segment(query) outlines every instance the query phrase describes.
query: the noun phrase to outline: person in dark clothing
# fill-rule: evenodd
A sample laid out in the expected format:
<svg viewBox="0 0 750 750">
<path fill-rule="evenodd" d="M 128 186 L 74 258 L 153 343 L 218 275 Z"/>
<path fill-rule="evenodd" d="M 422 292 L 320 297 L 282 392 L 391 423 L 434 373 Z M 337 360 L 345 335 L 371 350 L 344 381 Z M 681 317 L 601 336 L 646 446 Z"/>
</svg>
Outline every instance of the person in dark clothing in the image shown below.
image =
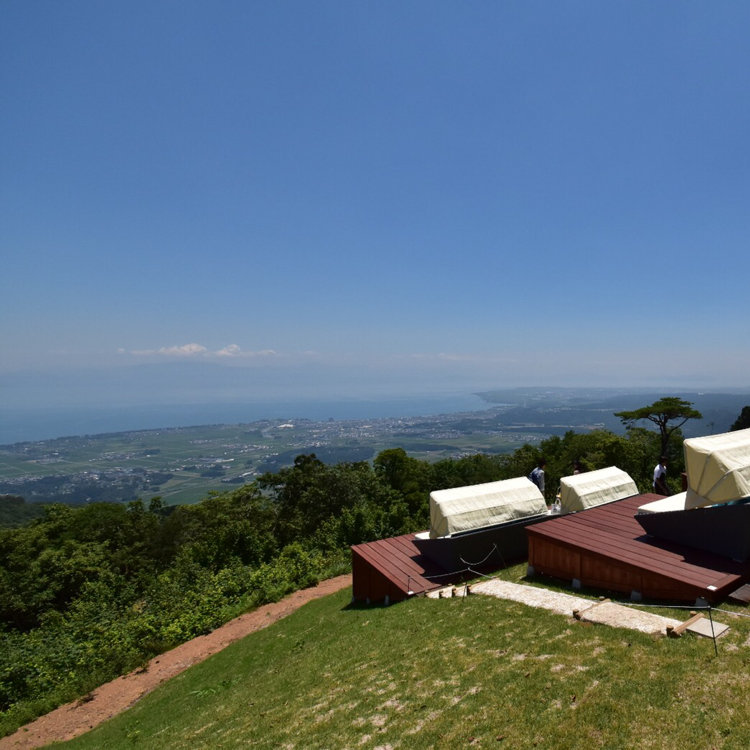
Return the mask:
<svg viewBox="0 0 750 750">
<path fill-rule="evenodd" d="M 544 495 L 545 485 L 545 475 L 544 468 L 546 465 L 546 460 L 542 457 L 538 463 L 536 468 L 529 474 L 529 478 L 539 489 L 543 496 Z"/>
</svg>

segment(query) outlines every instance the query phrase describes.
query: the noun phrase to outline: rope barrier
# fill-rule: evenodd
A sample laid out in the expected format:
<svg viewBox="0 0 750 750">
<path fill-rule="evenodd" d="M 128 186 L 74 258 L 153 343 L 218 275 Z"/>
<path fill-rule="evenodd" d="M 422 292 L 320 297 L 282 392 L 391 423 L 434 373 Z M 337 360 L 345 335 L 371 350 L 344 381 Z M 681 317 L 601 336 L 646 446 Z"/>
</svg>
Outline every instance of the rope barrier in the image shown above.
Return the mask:
<svg viewBox="0 0 750 750">
<path fill-rule="evenodd" d="M 709 617 L 712 637 L 715 653 L 718 657 L 718 648 L 712 614 L 715 611 L 742 617 L 750 618 L 750 614 L 740 613 L 713 607 L 709 604 L 705 605 L 687 605 L 667 604 L 645 603 L 641 602 L 635 603 L 622 600 L 612 600 L 619 605 L 636 608 L 672 609 L 694 611 L 707 611 Z M 489 575 L 474 569 L 472 565 L 481 565 L 487 561 L 494 551 L 500 552 L 494 544 L 492 549 L 484 559 L 476 563 L 469 563 L 462 558 L 458 558 L 468 567 L 450 573 L 427 576 L 422 577 L 429 579 L 434 578 L 451 577 L 468 572 L 475 577 L 487 580 L 495 580 L 500 579 L 500 575 Z M 469 590 L 467 582 L 464 589 Z"/>
<path fill-rule="evenodd" d="M 616 602 L 625 606 L 648 608 L 677 609 L 683 610 L 720 612 L 738 617 L 750 618 L 750 614 L 728 610 L 709 605 L 686 605 L 645 603 L 641 602 L 636 603 L 622 600 Z"/>
<path fill-rule="evenodd" d="M 737 613 L 712 607 L 710 603 L 703 605 L 695 605 L 691 606 L 687 605 L 659 604 L 637 603 L 622 601 L 617 601 L 616 603 L 627 607 L 640 608 L 673 609 L 695 611 L 707 611 L 710 624 L 711 636 L 713 642 L 715 654 L 718 656 L 718 647 L 712 612 L 717 611 L 744 617 L 750 617 L 750 616 L 742 613 Z"/>
<path fill-rule="evenodd" d="M 424 575 L 420 576 L 427 579 L 437 578 L 452 577 L 460 574 L 466 572 L 470 572 L 470 568 L 466 568 L 452 572 L 442 574 L 438 574 Z"/>
<path fill-rule="evenodd" d="M 421 577 L 428 580 L 451 577 L 457 576 L 467 572 L 474 573 L 477 575 L 483 575 L 475 572 L 472 568 L 472 566 L 479 566 L 484 564 L 489 559 L 493 552 L 497 552 L 499 556 L 503 559 L 502 554 L 495 543 L 492 548 L 483 560 L 476 562 L 469 562 L 460 557 L 459 560 L 467 567 L 440 574 L 422 574 Z M 412 578 L 409 575 L 409 580 Z"/>
<path fill-rule="evenodd" d="M 750 618 L 750 614 L 735 612 L 729 610 L 725 610 L 720 608 L 714 608 L 714 611 L 732 615 L 740 617 Z"/>
<path fill-rule="evenodd" d="M 473 563 L 469 562 L 465 560 L 461 557 L 459 557 L 460 561 L 465 565 L 470 566 L 479 566 L 484 564 L 490 557 L 495 550 L 499 552 L 495 543 L 492 548 L 483 560 Z"/>
<path fill-rule="evenodd" d="M 622 600 L 612 600 L 624 606 L 637 607 L 670 609 L 701 610 L 706 610 L 711 608 L 710 605 L 687 605 L 665 604 L 652 604 L 641 602 L 634 602 Z"/>
<path fill-rule="evenodd" d="M 621 600 L 612 600 L 618 604 L 629 607 L 638 608 L 673 609 L 695 611 L 708 611 L 711 628 L 712 638 L 716 655 L 718 655 L 718 649 L 712 615 L 713 611 L 721 612 L 739 617 L 750 618 L 750 614 L 740 613 L 713 607 L 709 604 L 705 605 L 685 605 L 632 602 Z M 466 561 L 460 556 L 459 560 L 467 567 L 443 574 L 422 575 L 422 577 L 429 580 L 442 578 L 453 577 L 466 573 L 470 573 L 475 577 L 490 580 L 500 579 L 499 575 L 489 575 L 474 569 L 474 566 L 481 566 L 490 558 L 493 552 L 497 552 L 503 562 L 505 568 L 504 557 L 495 543 L 483 560 L 474 563 Z M 468 582 L 464 586 L 468 591 Z"/>
<path fill-rule="evenodd" d="M 493 576 L 481 573 L 482 572 L 471 570 L 471 568 L 469 572 L 470 572 L 477 577 L 484 578 L 488 580 L 495 580 L 501 578 L 498 576 Z"/>
</svg>

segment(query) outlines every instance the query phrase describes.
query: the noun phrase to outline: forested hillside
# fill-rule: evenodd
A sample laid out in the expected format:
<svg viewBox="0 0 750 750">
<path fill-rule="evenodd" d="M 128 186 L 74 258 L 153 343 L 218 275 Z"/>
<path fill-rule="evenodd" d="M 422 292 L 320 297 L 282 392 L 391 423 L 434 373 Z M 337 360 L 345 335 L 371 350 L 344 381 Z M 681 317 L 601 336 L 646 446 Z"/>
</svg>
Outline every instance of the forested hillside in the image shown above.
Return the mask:
<svg viewBox="0 0 750 750">
<path fill-rule="evenodd" d="M 651 475 L 658 452 L 658 434 L 635 427 L 625 436 L 603 431 L 549 438 L 538 447 L 527 445 L 508 455 L 480 455 L 431 463 L 410 457 L 402 448 L 381 451 L 373 461 L 325 465 L 313 455 L 299 455 L 291 467 L 267 474 L 229 493 L 212 495 L 196 505 L 164 508 L 159 498 L 122 504 L 94 503 L 77 509 L 61 505 L 45 506 L 43 517 L 0 533 L 0 728 L 4 734 L 65 700 L 83 695 L 102 682 L 142 664 L 151 657 L 198 634 L 205 633 L 243 611 L 350 568 L 349 545 L 427 528 L 429 491 L 527 475 L 542 453 L 546 458 L 550 500 L 561 476 L 570 475 L 575 460 L 587 470 L 616 465 L 629 473 L 643 491 L 650 489 Z M 670 480 L 677 491 L 681 467 L 678 459 L 670 463 Z"/>
</svg>

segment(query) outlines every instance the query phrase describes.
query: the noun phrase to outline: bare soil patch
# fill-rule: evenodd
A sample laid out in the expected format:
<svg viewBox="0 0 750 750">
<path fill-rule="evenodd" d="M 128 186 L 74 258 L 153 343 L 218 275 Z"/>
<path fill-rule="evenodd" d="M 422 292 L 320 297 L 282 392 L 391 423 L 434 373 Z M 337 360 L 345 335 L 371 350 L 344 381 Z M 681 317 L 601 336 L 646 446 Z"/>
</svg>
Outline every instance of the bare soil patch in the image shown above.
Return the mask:
<svg viewBox="0 0 750 750">
<path fill-rule="evenodd" d="M 64 705 L 21 728 L 12 735 L 0 739 L 0 750 L 38 748 L 54 742 L 68 740 L 86 732 L 130 707 L 142 697 L 165 681 L 247 635 L 270 625 L 291 613 L 309 601 L 338 591 L 352 584 L 351 574 L 325 580 L 314 587 L 295 592 L 279 602 L 265 605 L 252 612 L 244 614 L 206 635 L 198 637 L 152 659 L 145 669 L 137 670 L 101 686 L 83 699 Z"/>
</svg>

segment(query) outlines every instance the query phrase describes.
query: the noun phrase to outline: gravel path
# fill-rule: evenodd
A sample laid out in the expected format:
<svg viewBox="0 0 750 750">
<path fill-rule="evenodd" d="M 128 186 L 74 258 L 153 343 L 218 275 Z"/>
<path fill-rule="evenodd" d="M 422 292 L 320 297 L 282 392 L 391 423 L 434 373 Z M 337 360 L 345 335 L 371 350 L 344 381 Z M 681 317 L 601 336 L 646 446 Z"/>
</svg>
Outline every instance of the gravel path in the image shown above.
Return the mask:
<svg viewBox="0 0 750 750">
<path fill-rule="evenodd" d="M 666 635 L 668 627 L 677 627 L 680 621 L 653 613 L 644 612 L 635 608 L 607 601 L 600 602 L 568 594 L 495 579 L 472 585 L 471 592 L 507 599 L 566 615 L 572 616 L 574 611 L 578 613 L 581 620 L 637 630 L 655 635 Z"/>
</svg>

